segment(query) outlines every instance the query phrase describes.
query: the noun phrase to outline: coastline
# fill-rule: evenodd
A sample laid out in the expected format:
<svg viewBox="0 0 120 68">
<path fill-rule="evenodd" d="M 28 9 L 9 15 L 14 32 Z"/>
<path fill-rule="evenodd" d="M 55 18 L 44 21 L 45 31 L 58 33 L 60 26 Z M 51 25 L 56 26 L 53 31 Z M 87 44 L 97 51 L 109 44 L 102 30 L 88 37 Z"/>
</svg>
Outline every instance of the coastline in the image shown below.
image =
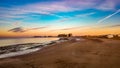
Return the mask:
<svg viewBox="0 0 120 68">
<path fill-rule="evenodd" d="M 17 56 L 1 59 L 0 64 L 0 68 L 7 68 L 9 66 L 11 68 L 120 68 L 120 64 L 119 66 L 120 60 L 120 40 L 104 39 L 89 39 L 73 40 L 74 39 L 65 42 L 57 43 L 53 45 L 47 46 L 33 53 L 25 54 L 26 55 Z"/>
<path fill-rule="evenodd" d="M 17 44 L 13 45 L 5 46 L 0 47 L 0 59 L 5 58 L 7 58 L 21 55 L 27 54 L 38 51 L 39 50 L 43 48 L 44 47 L 49 46 L 47 45 L 52 45 L 58 42 L 60 42 L 60 40 L 53 40 L 55 41 L 51 41 L 42 43 L 31 43 Z"/>
</svg>

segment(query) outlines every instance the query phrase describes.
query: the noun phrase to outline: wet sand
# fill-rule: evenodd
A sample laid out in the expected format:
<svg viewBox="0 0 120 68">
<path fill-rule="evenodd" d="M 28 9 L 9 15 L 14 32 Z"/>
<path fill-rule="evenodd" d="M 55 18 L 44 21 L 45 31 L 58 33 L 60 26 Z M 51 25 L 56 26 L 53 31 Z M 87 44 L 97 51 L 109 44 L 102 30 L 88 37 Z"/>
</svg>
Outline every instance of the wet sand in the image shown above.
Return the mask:
<svg viewBox="0 0 120 68">
<path fill-rule="evenodd" d="M 77 41 L 73 40 L 60 43 L 57 43 L 53 45 L 50 45 L 36 52 L 24 55 L 9 58 L 1 59 L 0 60 L 0 68 L 120 68 L 120 40 L 104 39 L 84 39 L 86 40 L 81 40 Z"/>
</svg>

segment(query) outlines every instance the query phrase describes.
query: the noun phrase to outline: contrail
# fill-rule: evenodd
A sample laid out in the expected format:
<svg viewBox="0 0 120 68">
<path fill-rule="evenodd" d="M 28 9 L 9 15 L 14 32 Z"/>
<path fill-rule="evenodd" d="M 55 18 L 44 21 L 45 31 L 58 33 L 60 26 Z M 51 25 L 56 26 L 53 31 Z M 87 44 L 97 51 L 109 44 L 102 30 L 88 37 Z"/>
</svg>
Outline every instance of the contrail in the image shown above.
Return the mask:
<svg viewBox="0 0 120 68">
<path fill-rule="evenodd" d="M 120 9 L 118 10 L 112 14 L 107 16 L 104 18 L 98 21 L 97 24 L 103 22 L 104 21 L 117 14 L 120 12 Z"/>
<path fill-rule="evenodd" d="M 102 19 L 97 22 L 99 23 L 88 25 L 90 26 L 82 26 L 70 28 L 61 29 L 51 30 L 52 31 L 63 30 L 76 29 L 82 27 L 88 27 L 92 26 L 92 29 L 94 25 L 98 25 L 97 24 L 102 22 L 115 15 L 119 13 L 120 11 L 120 9 L 115 12 L 109 15 Z M 65 19 L 60 22 L 64 21 L 74 18 L 84 16 L 91 15 L 95 13 L 89 13 L 91 14 L 79 15 L 78 15 L 74 17 Z M 120 25 L 115 25 L 118 26 Z M 113 27 L 115 26 L 110 26 Z"/>
</svg>

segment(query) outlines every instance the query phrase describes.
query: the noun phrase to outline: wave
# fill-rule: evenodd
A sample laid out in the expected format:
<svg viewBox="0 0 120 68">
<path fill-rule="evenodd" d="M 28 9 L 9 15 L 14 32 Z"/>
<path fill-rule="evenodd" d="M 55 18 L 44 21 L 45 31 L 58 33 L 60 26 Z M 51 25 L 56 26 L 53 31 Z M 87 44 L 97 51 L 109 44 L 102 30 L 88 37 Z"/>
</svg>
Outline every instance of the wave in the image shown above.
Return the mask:
<svg viewBox="0 0 120 68">
<path fill-rule="evenodd" d="M 0 58 L 4 58 L 16 56 L 21 55 L 27 54 L 33 52 L 40 50 L 40 48 L 36 48 L 34 49 L 30 49 L 22 51 L 14 52 L 9 53 L 0 55 Z"/>
</svg>

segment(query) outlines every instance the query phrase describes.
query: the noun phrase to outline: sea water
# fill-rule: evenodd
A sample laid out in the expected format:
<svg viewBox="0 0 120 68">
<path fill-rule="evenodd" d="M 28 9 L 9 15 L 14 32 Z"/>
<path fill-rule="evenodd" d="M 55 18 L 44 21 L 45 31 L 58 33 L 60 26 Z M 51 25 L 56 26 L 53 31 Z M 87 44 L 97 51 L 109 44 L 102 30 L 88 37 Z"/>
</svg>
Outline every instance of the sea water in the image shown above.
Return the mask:
<svg viewBox="0 0 120 68">
<path fill-rule="evenodd" d="M 58 38 L 6 38 L 8 39 L 4 38 L 6 39 L 0 39 L 0 48 L 2 46 L 6 46 L 19 44 L 32 43 L 46 43 L 51 41 L 58 40 Z"/>
<path fill-rule="evenodd" d="M 58 40 L 58 38 L 13 38 L 9 39 L 0 39 L 0 49 L 1 48 L 0 50 L 0 53 L 5 52 L 2 54 L 0 54 L 0 58 L 5 58 L 15 56 L 26 54 L 33 52 L 34 52 L 41 49 L 41 48 L 38 47 L 36 48 L 29 49 L 29 47 L 39 45 L 40 47 L 40 43 L 44 43 L 42 44 L 48 43 L 52 41 Z M 2 46 L 3 47 L 5 48 L 7 45 L 8 48 L 7 49 L 3 49 Z M 11 53 L 11 49 L 15 50 L 17 51 L 12 52 Z M 12 49 L 15 48 L 13 46 L 17 45 L 15 46 L 17 46 L 16 49 Z M 33 43 L 31 45 L 28 43 Z M 10 49 L 9 49 L 9 47 L 13 47 Z M 28 44 L 30 46 L 27 46 Z M 27 47 L 28 49 L 25 48 Z M 20 50 L 17 50 L 18 49 Z"/>
</svg>

